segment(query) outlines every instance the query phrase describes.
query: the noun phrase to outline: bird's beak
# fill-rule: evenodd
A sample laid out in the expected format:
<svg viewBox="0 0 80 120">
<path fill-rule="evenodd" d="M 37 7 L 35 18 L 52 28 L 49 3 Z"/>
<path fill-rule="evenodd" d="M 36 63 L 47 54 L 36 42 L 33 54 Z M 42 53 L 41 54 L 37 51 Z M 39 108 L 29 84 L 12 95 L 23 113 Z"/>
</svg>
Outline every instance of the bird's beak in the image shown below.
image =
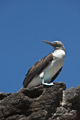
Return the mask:
<svg viewBox="0 0 80 120">
<path fill-rule="evenodd" d="M 44 42 L 52 46 L 53 48 L 55 46 L 55 42 L 51 42 L 43 40 L 43 42 Z"/>
</svg>

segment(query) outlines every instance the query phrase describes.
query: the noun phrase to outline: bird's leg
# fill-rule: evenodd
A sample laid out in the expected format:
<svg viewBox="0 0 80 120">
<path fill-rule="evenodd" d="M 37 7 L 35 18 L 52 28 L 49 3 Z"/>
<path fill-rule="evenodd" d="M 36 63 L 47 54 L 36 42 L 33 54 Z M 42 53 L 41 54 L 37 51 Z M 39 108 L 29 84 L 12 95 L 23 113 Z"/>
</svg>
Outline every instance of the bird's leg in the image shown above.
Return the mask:
<svg viewBox="0 0 80 120">
<path fill-rule="evenodd" d="M 41 81 L 42 79 L 42 84 L 45 85 L 50 86 L 54 85 L 53 82 L 49 83 L 45 83 L 44 80 L 44 73 L 43 71 L 40 75 Z"/>
<path fill-rule="evenodd" d="M 42 84 L 44 85 L 51 86 L 55 84 L 53 82 L 49 83 L 45 83 L 44 80 L 44 78 L 40 78 L 42 79 Z"/>
</svg>

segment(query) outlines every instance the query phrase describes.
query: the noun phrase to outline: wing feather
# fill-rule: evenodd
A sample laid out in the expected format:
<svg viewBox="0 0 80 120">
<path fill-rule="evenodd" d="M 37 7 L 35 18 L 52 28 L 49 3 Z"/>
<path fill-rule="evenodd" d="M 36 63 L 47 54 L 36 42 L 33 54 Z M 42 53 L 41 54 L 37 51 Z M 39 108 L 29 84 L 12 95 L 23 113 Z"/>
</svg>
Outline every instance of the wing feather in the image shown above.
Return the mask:
<svg viewBox="0 0 80 120">
<path fill-rule="evenodd" d="M 49 54 L 42 59 L 35 63 L 28 71 L 28 73 L 27 73 L 25 78 L 23 82 L 23 86 L 26 87 L 27 87 L 27 86 L 32 79 L 36 76 L 40 74 L 43 70 L 53 59 L 52 53 Z"/>
</svg>

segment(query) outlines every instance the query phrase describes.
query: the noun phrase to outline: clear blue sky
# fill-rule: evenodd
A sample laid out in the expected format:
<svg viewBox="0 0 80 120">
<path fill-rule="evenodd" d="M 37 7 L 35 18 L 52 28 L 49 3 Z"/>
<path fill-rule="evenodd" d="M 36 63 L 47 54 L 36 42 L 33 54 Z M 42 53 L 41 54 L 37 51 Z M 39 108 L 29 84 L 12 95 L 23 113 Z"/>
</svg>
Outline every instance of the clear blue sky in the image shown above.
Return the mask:
<svg viewBox="0 0 80 120">
<path fill-rule="evenodd" d="M 50 46 L 42 42 L 42 40 L 46 40 L 51 41 L 59 40 L 63 42 L 66 50 L 66 54 L 64 66 L 60 74 L 55 81 L 56 82 L 63 82 L 67 85 L 67 89 L 71 87 L 75 87 L 80 84 L 80 32 L 80 0 L 0 0 L 0 91 L 3 92 L 15 92 L 19 90 L 22 86 L 22 83 L 29 68 L 36 62 L 40 59 L 47 55 L 48 53 L 53 52 L 53 48 Z"/>
</svg>

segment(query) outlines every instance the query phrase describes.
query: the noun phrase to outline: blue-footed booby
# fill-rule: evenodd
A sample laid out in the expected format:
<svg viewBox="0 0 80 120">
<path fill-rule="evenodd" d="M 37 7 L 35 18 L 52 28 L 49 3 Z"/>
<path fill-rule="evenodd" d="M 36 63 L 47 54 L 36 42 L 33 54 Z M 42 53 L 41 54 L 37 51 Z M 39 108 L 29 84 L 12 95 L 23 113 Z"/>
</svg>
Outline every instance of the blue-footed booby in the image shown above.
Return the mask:
<svg viewBox="0 0 80 120">
<path fill-rule="evenodd" d="M 42 59 L 35 63 L 28 71 L 28 73 L 27 73 L 25 78 L 23 82 L 23 86 L 29 88 L 30 88 L 43 84 L 43 85 L 47 85 L 48 86 L 53 85 L 53 82 L 54 80 L 59 74 L 62 69 L 64 63 L 65 53 L 65 49 L 63 43 L 59 41 L 55 41 L 51 42 L 43 40 L 43 42 L 44 42 L 50 45 L 54 48 L 55 51 L 54 52 L 49 54 Z"/>
</svg>

